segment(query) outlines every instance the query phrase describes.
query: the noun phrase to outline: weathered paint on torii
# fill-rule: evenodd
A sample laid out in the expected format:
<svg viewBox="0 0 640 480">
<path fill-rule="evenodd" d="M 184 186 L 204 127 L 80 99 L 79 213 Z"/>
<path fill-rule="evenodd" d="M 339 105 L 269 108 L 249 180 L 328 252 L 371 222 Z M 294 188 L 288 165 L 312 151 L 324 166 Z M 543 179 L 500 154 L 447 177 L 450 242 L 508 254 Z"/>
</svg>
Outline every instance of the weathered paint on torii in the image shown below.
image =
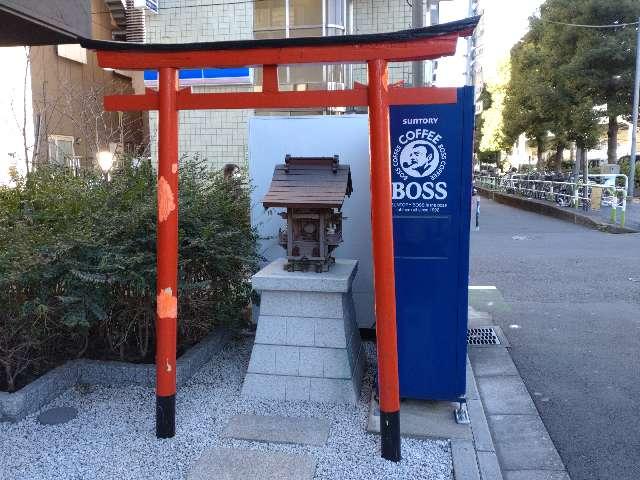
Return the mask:
<svg viewBox="0 0 640 480">
<path fill-rule="evenodd" d="M 389 62 L 427 60 L 455 54 L 458 37 L 470 36 L 479 21 L 478 17 L 432 27 L 381 34 L 183 44 L 138 44 L 85 40 L 81 42 L 84 47 L 96 50 L 100 67 L 129 70 L 159 69 L 158 92 L 147 88 L 144 95 L 107 95 L 104 100 L 105 109 L 111 111 L 159 110 L 158 161 L 158 187 L 156 365 L 156 435 L 160 438 L 174 437 L 175 433 L 177 297 L 178 217 L 178 111 L 194 109 L 240 109 L 369 106 L 370 131 L 371 210 L 380 409 L 381 413 L 381 451 L 383 458 L 400 461 L 399 399 L 392 216 L 389 123 L 389 105 L 400 105 L 456 103 L 457 89 L 389 87 L 387 66 Z M 357 85 L 353 90 L 324 91 L 279 91 L 277 66 L 302 63 L 366 63 L 368 67 L 368 86 Z M 223 68 L 249 66 L 263 68 L 262 92 L 245 92 L 192 94 L 190 88 L 178 89 L 177 71 L 182 68 Z"/>
</svg>

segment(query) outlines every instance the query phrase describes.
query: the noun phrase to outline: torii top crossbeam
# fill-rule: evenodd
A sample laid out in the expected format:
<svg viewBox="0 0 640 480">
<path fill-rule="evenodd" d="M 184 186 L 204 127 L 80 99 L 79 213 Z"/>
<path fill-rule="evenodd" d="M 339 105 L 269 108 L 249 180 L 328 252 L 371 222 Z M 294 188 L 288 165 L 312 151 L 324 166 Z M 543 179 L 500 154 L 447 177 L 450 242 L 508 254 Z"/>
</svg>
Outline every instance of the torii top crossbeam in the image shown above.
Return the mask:
<svg viewBox="0 0 640 480">
<path fill-rule="evenodd" d="M 222 68 L 243 67 L 263 67 L 263 84 L 262 92 L 192 94 L 189 89 L 180 90 L 176 99 L 177 110 L 252 108 L 301 108 L 369 105 L 367 91 L 361 88 L 350 90 L 278 92 L 276 66 L 305 63 L 366 63 L 377 60 L 393 62 L 434 59 L 455 54 L 458 38 L 469 36 L 477 24 L 479 17 L 469 19 L 431 27 L 380 34 L 374 34 L 278 39 L 169 44 L 144 44 L 91 40 L 82 41 L 83 46 L 97 51 L 99 64 L 105 68 L 136 70 L 171 68 L 180 69 L 210 67 Z M 390 88 L 389 105 L 455 102 L 455 89 L 407 88 Z M 146 95 L 110 96 L 105 98 L 106 110 L 157 110 L 159 106 L 158 93 L 148 88 Z"/>
<path fill-rule="evenodd" d="M 161 439 L 175 435 L 177 292 L 178 215 L 178 111 L 185 109 L 210 109 L 297 108 L 347 106 L 369 106 L 371 174 L 371 211 L 380 408 L 382 457 L 396 461 L 400 460 L 399 401 L 394 273 L 389 124 L 389 105 L 456 103 L 457 89 L 417 88 L 389 88 L 387 74 L 387 62 L 427 60 L 455 54 L 458 38 L 471 36 L 480 18 L 474 18 L 425 28 L 377 34 L 180 44 L 141 44 L 88 40 L 80 41 L 83 47 L 97 51 L 99 65 L 104 68 L 132 70 L 159 70 L 159 91 L 147 89 L 145 95 L 117 95 L 105 97 L 105 109 L 110 111 L 141 110 L 159 110 L 158 161 L 157 308 L 156 321 L 156 433 Z M 369 83 L 350 90 L 316 91 L 279 91 L 277 66 L 304 63 L 367 63 Z M 262 92 L 193 93 L 188 89 L 179 90 L 177 76 L 178 69 L 198 68 L 261 67 L 263 71 Z"/>
</svg>

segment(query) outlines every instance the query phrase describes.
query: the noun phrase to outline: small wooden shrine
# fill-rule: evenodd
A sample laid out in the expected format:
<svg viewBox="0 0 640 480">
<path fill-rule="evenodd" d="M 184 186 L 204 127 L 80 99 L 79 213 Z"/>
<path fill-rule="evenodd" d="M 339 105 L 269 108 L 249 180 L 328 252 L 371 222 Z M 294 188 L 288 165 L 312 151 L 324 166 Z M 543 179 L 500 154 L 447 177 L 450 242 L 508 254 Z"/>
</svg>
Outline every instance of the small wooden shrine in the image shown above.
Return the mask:
<svg viewBox="0 0 640 480">
<path fill-rule="evenodd" d="M 279 215 L 287 221 L 286 229 L 279 229 L 279 244 L 287 250 L 287 263 L 285 267 L 288 271 L 315 269 L 316 272 L 327 271 L 336 260 L 330 254 L 342 241 L 342 215 L 341 210 L 345 196 L 352 194 L 352 183 L 349 165 L 339 165 L 339 156 L 327 157 L 293 157 L 286 155 L 284 164 L 276 166 L 271 184 L 262 202 L 265 208 L 276 207 L 287 208 Z"/>
</svg>

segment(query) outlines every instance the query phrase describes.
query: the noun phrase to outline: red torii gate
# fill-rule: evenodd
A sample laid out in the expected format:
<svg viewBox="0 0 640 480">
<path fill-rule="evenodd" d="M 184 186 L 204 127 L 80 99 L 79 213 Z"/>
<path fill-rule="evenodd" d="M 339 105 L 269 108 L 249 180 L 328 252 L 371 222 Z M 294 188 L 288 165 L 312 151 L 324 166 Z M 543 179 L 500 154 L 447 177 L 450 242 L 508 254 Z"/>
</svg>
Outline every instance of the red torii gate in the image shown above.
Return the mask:
<svg viewBox="0 0 640 480">
<path fill-rule="evenodd" d="M 114 95 L 105 97 L 104 104 L 107 111 L 159 110 L 158 159 L 158 188 L 156 356 L 156 434 L 158 438 L 169 438 L 175 435 L 178 221 L 178 111 L 198 109 L 245 109 L 368 106 L 370 125 L 370 174 L 372 231 L 381 431 L 381 450 L 383 458 L 400 461 L 399 397 L 391 192 L 389 105 L 456 103 L 457 89 L 388 87 L 387 62 L 427 60 L 455 54 L 458 37 L 471 36 L 480 18 L 476 17 L 437 26 L 383 34 L 377 34 L 180 44 L 138 44 L 82 39 L 82 46 L 97 51 L 99 65 L 104 68 L 131 70 L 159 69 L 158 91 L 147 89 L 145 95 Z M 279 91 L 277 66 L 304 63 L 366 63 L 368 67 L 368 86 L 336 91 Z M 190 88 L 178 89 L 177 71 L 182 68 L 263 67 L 262 92 L 245 92 L 192 94 Z"/>
</svg>

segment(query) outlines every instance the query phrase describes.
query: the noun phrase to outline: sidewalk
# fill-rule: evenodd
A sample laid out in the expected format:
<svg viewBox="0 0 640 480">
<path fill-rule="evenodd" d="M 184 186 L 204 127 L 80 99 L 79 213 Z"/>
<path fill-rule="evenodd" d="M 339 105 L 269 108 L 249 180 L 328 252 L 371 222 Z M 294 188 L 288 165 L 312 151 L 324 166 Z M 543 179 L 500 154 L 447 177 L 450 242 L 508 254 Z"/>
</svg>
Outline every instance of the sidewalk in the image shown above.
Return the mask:
<svg viewBox="0 0 640 480">
<path fill-rule="evenodd" d="M 505 480 L 570 480 L 565 467 L 510 356 L 506 339 L 498 327 L 493 326 L 492 315 L 470 309 L 469 328 L 493 327 L 501 344 L 493 345 L 469 346 L 468 354 L 475 379 L 482 409 L 470 399 L 469 407 L 474 433 L 474 443 L 482 480 L 501 478 Z M 491 459 L 491 446 L 495 448 L 502 476 L 493 473 L 495 467 L 487 465 L 487 460 Z M 478 424 L 487 423 L 490 438 L 476 436 L 476 431 L 482 431 Z M 456 475 L 456 479 L 475 478 Z M 452 444 L 455 465 L 455 448 Z"/>
<path fill-rule="evenodd" d="M 605 232 L 617 234 L 626 233 L 638 233 L 640 230 L 639 215 L 640 204 L 627 205 L 627 220 L 624 227 L 620 226 L 619 219 L 615 224 L 610 221 L 610 208 L 605 207 L 599 211 L 589 211 L 568 207 L 561 207 L 550 201 L 523 197 L 498 191 L 491 190 L 481 187 L 476 187 L 479 195 L 509 206 L 574 223 Z"/>
<path fill-rule="evenodd" d="M 495 332 L 499 345 L 473 345 L 480 342 L 472 340 L 468 350 L 467 373 L 467 405 L 471 425 L 460 425 L 455 422 L 453 413 L 457 403 L 402 400 L 400 414 L 400 427 L 403 438 L 425 438 L 450 439 L 454 480 L 570 480 L 562 461 L 510 356 L 508 349 L 509 343 L 500 328 L 494 325 L 491 314 L 477 311 L 472 306 L 469 310 L 469 329 L 490 328 Z M 474 293 L 474 305 L 488 302 L 496 309 L 506 308 L 501 302 L 493 287 L 480 287 Z M 379 410 L 376 401 L 372 400 L 367 431 L 379 433 Z M 478 335 L 477 331 L 472 331 L 471 337 Z"/>
<path fill-rule="evenodd" d="M 628 202 L 626 206 L 626 213 L 625 217 L 626 219 L 625 226 L 635 230 L 640 230 L 640 202 L 638 198 L 633 202 Z M 587 215 L 600 219 L 606 223 L 610 223 L 611 213 L 611 207 L 604 207 L 597 211 L 586 212 Z M 619 225 L 620 219 L 619 217 L 620 213 L 619 208 L 617 213 L 618 217 L 617 222 Z"/>
</svg>

